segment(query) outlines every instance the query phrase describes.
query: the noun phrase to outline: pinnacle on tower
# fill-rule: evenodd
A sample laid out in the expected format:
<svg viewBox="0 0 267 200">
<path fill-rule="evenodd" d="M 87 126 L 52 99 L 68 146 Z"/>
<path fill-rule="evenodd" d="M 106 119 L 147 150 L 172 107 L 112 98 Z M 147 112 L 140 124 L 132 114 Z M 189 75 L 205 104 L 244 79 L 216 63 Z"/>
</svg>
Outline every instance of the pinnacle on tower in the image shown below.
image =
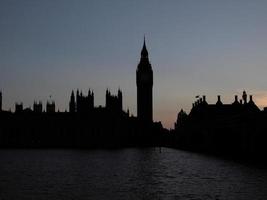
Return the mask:
<svg viewBox="0 0 267 200">
<path fill-rule="evenodd" d="M 147 58 L 148 56 L 148 52 L 146 46 L 145 36 L 144 35 L 144 40 L 143 47 L 141 53 L 141 57 Z"/>
<path fill-rule="evenodd" d="M 242 97 L 245 105 L 247 102 L 247 94 L 245 90 L 244 89 Z"/>
</svg>

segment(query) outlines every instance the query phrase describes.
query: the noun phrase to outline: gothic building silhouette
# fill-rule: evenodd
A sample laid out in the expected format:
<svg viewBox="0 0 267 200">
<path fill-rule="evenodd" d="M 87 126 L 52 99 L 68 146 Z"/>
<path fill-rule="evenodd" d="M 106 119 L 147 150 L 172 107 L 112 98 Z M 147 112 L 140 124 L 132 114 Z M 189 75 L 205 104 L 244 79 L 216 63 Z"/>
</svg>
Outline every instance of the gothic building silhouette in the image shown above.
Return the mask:
<svg viewBox="0 0 267 200">
<path fill-rule="evenodd" d="M 87 113 L 91 111 L 94 107 L 94 92 L 89 89 L 87 97 L 83 95 L 82 91 L 77 90 L 76 95 L 76 99 L 75 101 L 74 91 L 72 91 L 69 104 L 69 112 L 72 113 L 78 112 L 79 113 Z"/>
<path fill-rule="evenodd" d="M 141 52 L 141 56 L 136 72 L 137 99 L 137 118 L 141 121 L 148 123 L 153 122 L 153 72 L 152 67 L 149 60 L 148 53 L 146 46 L 146 42 L 144 37 L 143 46 Z M 77 89 L 75 96 L 73 89 L 70 96 L 69 107 L 69 113 L 89 113 L 95 108 L 94 103 L 94 92 L 89 88 L 87 96 Z M 32 109 L 30 107 L 24 108 L 22 102 L 19 103 L 15 102 L 15 113 L 20 113 L 25 111 L 29 112 L 40 113 L 44 112 L 49 113 L 56 113 L 56 106 L 55 101 L 51 100 L 51 95 L 50 98 L 46 103 L 45 109 L 43 109 L 43 105 L 41 101 L 34 101 Z M 123 101 L 122 92 L 119 88 L 117 95 L 110 94 L 112 93 L 107 89 L 106 94 L 105 108 L 112 111 L 123 111 Z M 2 92 L 0 92 L 0 110 L 2 110 Z"/>
<path fill-rule="evenodd" d="M 76 111 L 76 105 L 77 107 L 75 100 L 74 91 L 72 91 L 69 104 L 69 112 L 71 113 L 75 113 Z"/>
<path fill-rule="evenodd" d="M 137 98 L 137 117 L 130 115 L 129 111 L 125 112 L 123 109 L 123 95 L 120 88 L 116 94 L 112 94 L 109 89 L 106 90 L 105 99 L 105 106 L 94 106 L 94 92 L 89 89 L 87 95 L 77 89 L 76 93 L 72 90 L 70 96 L 68 112 L 64 112 L 56 111 L 56 103 L 50 98 L 43 107 L 42 101 L 34 101 L 32 108 L 31 107 L 23 108 L 23 103 L 15 103 L 15 112 L 7 111 L 2 111 L 0 115 L 0 121 L 3 125 L 0 128 L 0 147 L 73 147 L 84 148 L 107 147 L 144 146 L 154 146 L 160 144 L 162 137 L 162 132 L 168 131 L 162 127 L 161 122 L 153 122 L 153 98 L 152 94 L 153 80 L 153 73 L 151 65 L 149 61 L 145 40 L 141 52 L 141 57 L 136 72 Z M 0 103 L 2 103 L 2 96 L 0 92 Z"/>
<path fill-rule="evenodd" d="M 249 156 L 254 158 L 258 157 L 260 158 L 267 149 L 265 144 L 267 140 L 266 129 L 267 112 L 265 108 L 262 112 L 253 100 L 253 96 L 249 94 L 249 100 L 246 91 L 243 92 L 240 100 L 236 94 L 232 103 L 228 104 L 223 103 L 219 94 L 217 97 L 217 102 L 214 104 L 209 104 L 206 100 L 206 96 L 200 97 L 193 103 L 189 114 L 182 110 L 178 113 L 174 131 L 172 132 L 174 137 L 173 140 L 176 144 L 173 146 L 178 146 L 185 149 L 215 153 L 234 155 L 241 155 L 245 157 Z"/>
<path fill-rule="evenodd" d="M 95 107 L 94 106 L 94 92 L 89 89 L 88 94 L 87 96 L 84 96 L 82 92 L 82 91 L 77 90 L 76 94 L 76 98 L 75 99 L 74 92 L 73 90 L 70 97 L 69 108 L 69 112 L 72 113 L 88 113 L 92 112 Z M 117 95 L 112 95 L 110 91 L 107 88 L 106 92 L 105 101 L 105 108 L 110 111 L 116 112 L 120 112 L 123 111 L 123 108 L 122 103 L 123 105 L 122 96 L 122 92 L 119 88 Z"/>
<path fill-rule="evenodd" d="M 153 121 L 153 72 L 152 67 L 149 60 L 148 53 L 146 46 L 145 37 L 144 39 L 143 48 L 142 48 L 140 61 L 137 67 L 136 75 L 137 93 L 137 116 L 139 120 L 151 122 Z"/>
<path fill-rule="evenodd" d="M 212 104 L 207 103 L 206 96 L 201 97 L 197 96 L 197 100 L 192 104 L 192 109 L 188 115 L 183 109 L 178 113 L 175 125 L 175 129 L 169 131 L 163 128 L 160 122 L 153 122 L 153 71 L 149 59 L 145 38 L 141 52 L 141 57 L 136 70 L 137 102 L 137 117 L 133 116 L 123 110 L 123 92 L 118 88 L 117 94 L 112 94 L 108 88 L 105 94 L 105 105 L 96 107 L 94 100 L 94 93 L 90 88 L 85 96 L 81 90 L 77 90 L 76 93 L 72 90 L 69 102 L 69 112 L 64 112 L 56 111 L 56 103 L 50 98 L 43 107 L 42 101 L 34 101 L 33 106 L 24 108 L 22 103 L 15 103 L 15 112 L 2 110 L 2 92 L 0 92 L 0 147 L 59 147 L 82 148 L 148 146 L 164 146 L 175 147 L 189 150 L 204 151 L 215 153 L 241 154 L 245 156 L 250 155 L 263 155 L 263 152 L 267 152 L 267 148 L 266 144 L 267 138 L 266 132 L 267 108 L 261 111 L 254 102 L 252 95 L 248 96 L 244 90 L 240 100 L 236 94 L 233 103 L 228 104 L 224 104 L 219 94 L 216 103 Z"/>
<path fill-rule="evenodd" d="M 153 122 L 153 72 L 148 56 L 148 52 L 146 46 L 145 38 L 144 37 L 143 49 L 142 47 L 140 61 L 137 67 L 136 74 L 137 96 L 137 118 L 142 121 L 150 123 Z M 90 112 L 94 107 L 94 95 L 93 91 L 89 90 L 87 96 L 84 96 L 81 91 L 77 90 L 76 95 L 76 100 L 74 95 L 74 91 L 72 91 L 69 104 L 69 112 L 73 113 L 77 112 L 80 113 L 85 112 L 83 113 Z M 122 105 L 122 92 L 119 88 L 117 95 L 112 95 L 108 89 L 106 91 L 106 102 L 105 107 L 110 110 L 113 110 L 114 112 L 123 110 Z"/>
</svg>

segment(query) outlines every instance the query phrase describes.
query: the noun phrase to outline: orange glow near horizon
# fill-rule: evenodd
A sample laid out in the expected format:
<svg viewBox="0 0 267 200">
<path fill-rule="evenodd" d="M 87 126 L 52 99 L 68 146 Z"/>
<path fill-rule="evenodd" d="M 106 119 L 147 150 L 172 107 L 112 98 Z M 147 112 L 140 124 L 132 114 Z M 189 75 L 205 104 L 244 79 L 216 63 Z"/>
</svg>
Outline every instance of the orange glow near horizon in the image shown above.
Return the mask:
<svg viewBox="0 0 267 200">
<path fill-rule="evenodd" d="M 267 93 L 265 94 L 263 94 L 258 96 L 256 95 L 254 99 L 256 99 L 254 101 L 257 106 L 261 109 L 262 109 L 267 106 Z"/>
</svg>

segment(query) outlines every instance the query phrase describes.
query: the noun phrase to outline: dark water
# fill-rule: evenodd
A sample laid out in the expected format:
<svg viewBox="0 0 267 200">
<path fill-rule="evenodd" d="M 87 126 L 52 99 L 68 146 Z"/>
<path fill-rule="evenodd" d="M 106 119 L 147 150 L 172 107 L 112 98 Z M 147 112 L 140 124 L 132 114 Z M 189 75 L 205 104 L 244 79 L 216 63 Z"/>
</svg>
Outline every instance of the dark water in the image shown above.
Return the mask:
<svg viewBox="0 0 267 200">
<path fill-rule="evenodd" d="M 67 199 L 169 199 L 189 199 L 193 200 L 224 199 L 244 200 L 267 199 L 267 170 L 248 166 L 229 161 L 222 160 L 211 157 L 170 149 L 164 148 L 160 154 L 159 149 L 150 148 L 146 149 L 97 150 L 88 150 L 84 151 L 74 150 L 0 150 L 0 200 L 19 199 Z"/>
</svg>

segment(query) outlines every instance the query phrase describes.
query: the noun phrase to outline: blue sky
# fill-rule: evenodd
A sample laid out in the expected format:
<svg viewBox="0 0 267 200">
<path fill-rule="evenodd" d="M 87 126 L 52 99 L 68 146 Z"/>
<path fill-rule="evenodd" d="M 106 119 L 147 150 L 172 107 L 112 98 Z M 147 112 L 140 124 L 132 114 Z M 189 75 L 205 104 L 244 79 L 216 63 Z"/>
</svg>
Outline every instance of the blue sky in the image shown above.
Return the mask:
<svg viewBox="0 0 267 200">
<path fill-rule="evenodd" d="M 120 86 L 123 92 L 123 106 L 136 116 L 136 88 L 135 75 L 145 33 L 151 63 L 154 71 L 154 120 L 162 121 L 166 128 L 172 127 L 178 111 L 183 107 L 188 113 L 196 95 L 206 95 L 209 103 L 214 103 L 218 94 L 222 96 L 223 103 L 232 103 L 235 94 L 241 95 L 244 88 L 249 94 L 253 94 L 256 102 L 261 108 L 267 105 L 267 1 L 255 0 L 200 0 L 171 0 L 163 1 L 123 0 L 119 1 L 95 0 L 0 0 L 0 89 L 3 93 L 3 109 L 14 109 L 14 103 L 22 101 L 26 107 L 32 105 L 34 100 L 41 100 L 44 104 L 51 94 L 60 110 L 68 109 L 69 96 L 72 89 L 81 89 L 86 93 L 90 87 L 95 91 L 95 105 L 104 105 L 106 87 L 115 93 Z"/>
</svg>

